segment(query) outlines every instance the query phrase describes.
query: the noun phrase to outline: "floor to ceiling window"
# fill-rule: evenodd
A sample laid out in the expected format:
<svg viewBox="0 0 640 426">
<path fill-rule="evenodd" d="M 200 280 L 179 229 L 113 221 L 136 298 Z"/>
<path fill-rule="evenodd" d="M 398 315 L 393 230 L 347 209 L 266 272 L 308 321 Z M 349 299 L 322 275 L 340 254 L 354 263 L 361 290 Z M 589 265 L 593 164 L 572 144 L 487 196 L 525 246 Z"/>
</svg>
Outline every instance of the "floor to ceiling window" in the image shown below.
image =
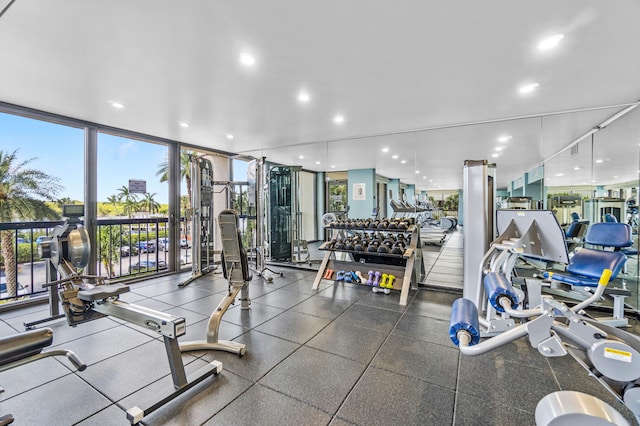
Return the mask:
<svg viewBox="0 0 640 426">
<path fill-rule="evenodd" d="M 0 112 L 0 157 L 7 168 L 0 169 L 0 180 L 9 188 L 7 196 L 13 203 L 5 203 L 0 219 L 2 240 L 0 255 L 0 301 L 14 296 L 27 297 L 44 291 L 42 284 L 46 283 L 45 262 L 38 255 L 37 248 L 43 238 L 50 234 L 51 230 L 60 218 L 62 204 L 83 203 L 84 175 L 84 129 L 77 128 Z M 24 191 L 24 176 L 35 181 L 47 193 L 39 196 L 31 190 Z M 45 201 L 43 212 L 30 206 L 26 199 Z"/>
<path fill-rule="evenodd" d="M 98 136 L 97 163 L 97 209 L 99 221 L 97 232 L 97 246 L 98 269 L 101 274 L 113 277 L 132 275 L 169 269 L 167 255 L 169 240 L 167 236 L 168 214 L 168 146 L 113 135 L 99 132 Z"/>
</svg>

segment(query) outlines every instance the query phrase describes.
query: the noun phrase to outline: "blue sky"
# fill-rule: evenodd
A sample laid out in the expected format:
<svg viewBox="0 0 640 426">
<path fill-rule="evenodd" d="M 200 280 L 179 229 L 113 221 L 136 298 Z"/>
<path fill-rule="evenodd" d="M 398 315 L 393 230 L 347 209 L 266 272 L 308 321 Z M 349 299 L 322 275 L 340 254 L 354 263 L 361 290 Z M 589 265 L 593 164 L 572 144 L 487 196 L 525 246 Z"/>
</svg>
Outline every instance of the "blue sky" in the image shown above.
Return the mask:
<svg viewBox="0 0 640 426">
<path fill-rule="evenodd" d="M 84 172 L 84 130 L 76 128 L 0 113 L 0 151 L 11 152 L 17 149 L 17 157 L 22 161 L 34 158 L 29 166 L 42 171 L 59 179 L 64 189 L 56 198 L 68 197 L 75 200 L 83 200 Z M 166 205 L 168 198 L 168 183 L 159 183 L 159 178 L 155 174 L 160 163 L 166 161 L 168 147 L 99 133 L 98 138 L 98 201 L 106 201 L 108 196 L 117 194 L 120 187 L 127 186 L 129 179 L 146 180 L 148 193 L 156 193 L 155 200 Z M 236 180 L 246 180 L 246 167 L 236 168 Z M 187 194 L 183 183 L 182 193 Z"/>
</svg>

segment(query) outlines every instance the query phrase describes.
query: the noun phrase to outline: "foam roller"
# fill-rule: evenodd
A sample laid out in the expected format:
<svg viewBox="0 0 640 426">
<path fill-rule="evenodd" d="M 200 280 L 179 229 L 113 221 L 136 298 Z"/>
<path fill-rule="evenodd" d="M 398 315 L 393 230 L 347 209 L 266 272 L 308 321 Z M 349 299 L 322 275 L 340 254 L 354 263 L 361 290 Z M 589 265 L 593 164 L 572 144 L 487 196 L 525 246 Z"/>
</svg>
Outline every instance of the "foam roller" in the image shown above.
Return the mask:
<svg viewBox="0 0 640 426">
<path fill-rule="evenodd" d="M 496 311 L 500 313 L 504 313 L 504 309 L 499 302 L 502 297 L 507 297 L 510 301 L 512 309 L 516 309 L 518 305 L 518 298 L 510 283 L 504 274 L 494 272 L 490 272 L 485 276 L 484 281 L 485 291 L 489 298 L 489 302 Z"/>
<path fill-rule="evenodd" d="M 457 336 L 457 333 L 462 330 L 468 332 L 471 338 L 470 346 L 477 344 L 480 338 L 480 332 L 477 307 L 470 299 L 460 298 L 453 302 L 450 325 L 450 337 L 453 343 L 458 347 L 460 343 Z"/>
</svg>

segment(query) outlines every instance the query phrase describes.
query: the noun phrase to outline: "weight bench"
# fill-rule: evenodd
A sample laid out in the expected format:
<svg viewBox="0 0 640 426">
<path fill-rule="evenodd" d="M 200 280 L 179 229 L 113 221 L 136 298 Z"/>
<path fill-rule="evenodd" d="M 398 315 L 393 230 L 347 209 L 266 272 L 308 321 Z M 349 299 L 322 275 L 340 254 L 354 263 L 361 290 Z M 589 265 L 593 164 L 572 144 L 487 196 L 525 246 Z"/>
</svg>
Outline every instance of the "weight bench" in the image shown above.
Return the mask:
<svg viewBox="0 0 640 426">
<path fill-rule="evenodd" d="M 631 228 L 628 224 L 613 222 L 602 222 L 591 225 L 585 236 L 585 243 L 594 246 L 606 247 L 614 250 L 606 250 L 584 247 L 577 251 L 571 259 L 564 273 L 552 273 L 546 272 L 544 276 L 551 279 L 552 286 L 556 287 L 563 285 L 570 287 L 573 291 L 587 298 L 592 294 L 586 290 L 590 288 L 596 288 L 603 270 L 608 269 L 612 271 L 611 280 L 614 280 L 624 267 L 627 257 L 621 249 L 631 246 L 633 242 Z M 607 289 L 605 293 L 613 299 L 613 318 L 606 320 L 609 325 L 622 326 L 627 326 L 628 322 L 624 317 L 624 298 L 631 295 L 630 291 L 624 289 Z"/>
<path fill-rule="evenodd" d="M 53 330 L 49 328 L 43 328 L 0 338 L 0 372 L 4 371 L 48 357 L 57 356 L 65 356 L 75 366 L 77 370 L 82 371 L 86 369 L 86 365 L 77 356 L 73 351 L 60 349 L 43 352 L 43 349 L 51 345 L 53 341 Z M 7 414 L 0 417 L 0 426 L 10 424 L 15 420 L 11 414 Z M 1 387 L 0 392 L 5 391 Z"/>
<path fill-rule="evenodd" d="M 249 309 L 250 301 L 248 291 L 248 284 L 252 279 L 249 268 L 246 251 L 243 246 L 240 232 L 238 226 L 238 214 L 233 210 L 228 209 L 219 212 L 218 219 L 222 244 L 222 257 L 223 275 L 228 281 L 228 292 L 211 315 L 208 324 L 206 340 L 184 342 L 179 345 L 182 352 L 202 350 L 220 350 L 238 354 L 242 357 L 246 350 L 245 345 L 236 342 L 219 340 L 219 329 L 222 318 L 230 305 L 234 303 L 237 296 L 240 292 L 241 309 Z"/>
</svg>

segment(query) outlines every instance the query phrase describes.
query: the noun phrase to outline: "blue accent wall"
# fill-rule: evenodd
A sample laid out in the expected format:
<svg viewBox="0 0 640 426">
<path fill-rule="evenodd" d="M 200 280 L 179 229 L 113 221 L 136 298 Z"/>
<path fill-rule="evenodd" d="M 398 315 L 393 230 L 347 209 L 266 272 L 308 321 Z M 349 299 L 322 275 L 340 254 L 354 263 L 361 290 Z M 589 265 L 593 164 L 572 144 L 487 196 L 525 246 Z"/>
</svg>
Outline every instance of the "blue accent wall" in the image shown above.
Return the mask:
<svg viewBox="0 0 640 426">
<path fill-rule="evenodd" d="M 415 205 L 415 199 L 414 201 L 415 191 L 415 185 L 411 184 L 408 184 L 405 189 L 405 194 L 406 200 L 409 204 Z"/>
<path fill-rule="evenodd" d="M 369 218 L 376 203 L 375 197 L 376 193 L 376 178 L 375 169 L 357 169 L 348 171 L 348 194 L 349 218 Z M 353 185 L 356 184 L 365 184 L 365 200 L 354 200 Z"/>
</svg>

